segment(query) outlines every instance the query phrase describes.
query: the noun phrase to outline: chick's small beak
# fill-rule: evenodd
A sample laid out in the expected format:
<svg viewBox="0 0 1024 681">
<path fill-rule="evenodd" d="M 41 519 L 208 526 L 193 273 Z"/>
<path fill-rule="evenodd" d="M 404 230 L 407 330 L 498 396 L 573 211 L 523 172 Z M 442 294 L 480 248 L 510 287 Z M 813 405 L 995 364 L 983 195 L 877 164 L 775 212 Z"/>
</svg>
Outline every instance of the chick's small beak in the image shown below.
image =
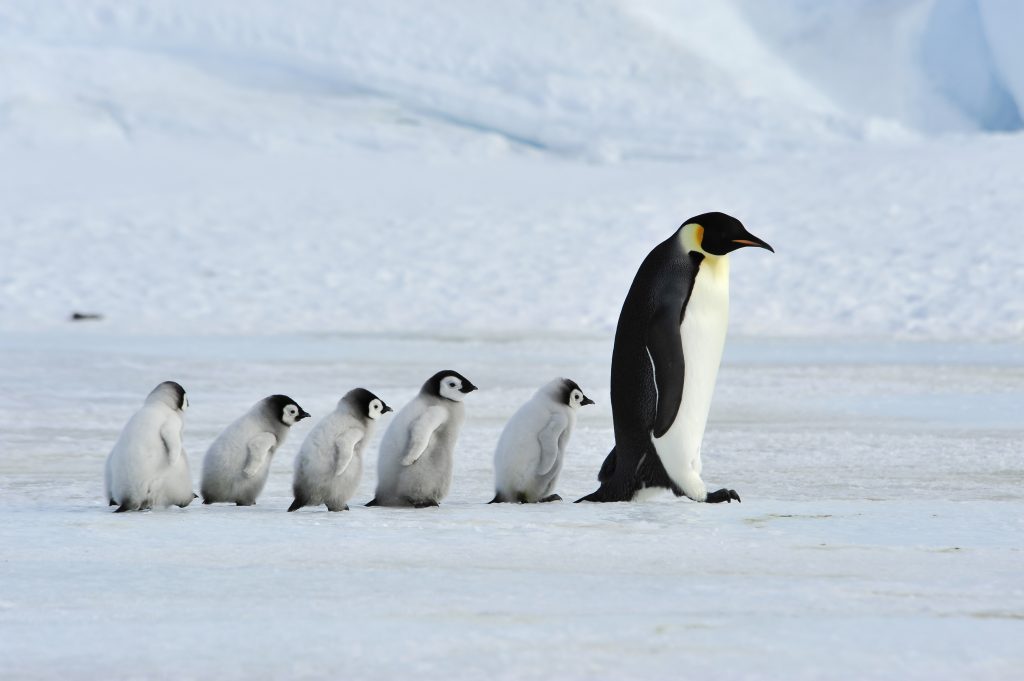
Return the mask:
<svg viewBox="0 0 1024 681">
<path fill-rule="evenodd" d="M 583 406 L 596 404 L 593 400 L 588 397 L 584 396 L 580 406 Z"/>
<path fill-rule="evenodd" d="M 393 410 L 391 407 L 385 404 L 382 409 L 382 414 L 385 413 L 392 412 Z"/>
<path fill-rule="evenodd" d="M 467 381 L 460 390 L 461 393 L 467 394 L 478 389 L 475 385 Z"/>
<path fill-rule="evenodd" d="M 744 246 L 758 247 L 766 249 L 774 253 L 774 249 L 766 242 L 759 238 L 748 233 L 744 238 L 738 239 L 733 239 L 732 242 Z"/>
<path fill-rule="evenodd" d="M 301 410 L 300 411 L 296 418 L 297 421 L 311 416 L 309 413 L 304 410 L 299 409 Z"/>
</svg>

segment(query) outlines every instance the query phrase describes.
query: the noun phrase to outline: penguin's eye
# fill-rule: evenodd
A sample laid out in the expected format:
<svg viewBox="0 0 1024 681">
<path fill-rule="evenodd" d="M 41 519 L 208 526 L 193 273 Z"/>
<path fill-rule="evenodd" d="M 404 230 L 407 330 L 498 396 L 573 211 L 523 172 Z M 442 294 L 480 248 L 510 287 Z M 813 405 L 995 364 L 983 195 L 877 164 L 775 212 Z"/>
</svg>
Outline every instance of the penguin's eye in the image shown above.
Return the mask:
<svg viewBox="0 0 1024 681">
<path fill-rule="evenodd" d="M 456 387 L 456 383 L 452 381 L 451 381 L 449 382 L 448 383 L 448 387 L 452 388 Z"/>
</svg>

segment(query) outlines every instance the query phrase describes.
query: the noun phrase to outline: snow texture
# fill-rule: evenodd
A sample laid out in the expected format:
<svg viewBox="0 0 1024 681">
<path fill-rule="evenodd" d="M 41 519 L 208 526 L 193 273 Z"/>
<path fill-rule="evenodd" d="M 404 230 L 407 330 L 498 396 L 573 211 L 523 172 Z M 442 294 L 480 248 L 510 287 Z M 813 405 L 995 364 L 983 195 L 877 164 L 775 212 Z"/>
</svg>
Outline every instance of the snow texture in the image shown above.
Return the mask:
<svg viewBox="0 0 1024 681">
<path fill-rule="evenodd" d="M 643 504 L 486 505 L 493 494 L 492 453 L 505 419 L 554 372 L 574 376 L 599 403 L 581 412 L 557 490 L 570 500 L 595 489 L 595 473 L 612 440 L 607 384 L 608 342 L 582 339 L 451 341 L 373 337 L 143 338 L 84 336 L 78 334 L 7 337 L 0 356 L 3 430 L 0 493 L 0 657 L 10 678 L 396 678 L 678 678 L 679 673 L 746 678 L 1013 679 L 1024 661 L 1019 644 L 1024 597 L 1020 576 L 1024 499 L 1019 406 L 1024 398 L 1024 359 L 1020 347 L 739 341 L 729 345 L 704 447 L 704 477 L 711 485 L 736 487 L 744 502 L 711 506 L 664 497 Z M 254 507 L 202 506 L 139 514 L 111 514 L 102 499 L 102 460 L 117 430 L 152 382 L 173 375 L 190 391 L 184 444 L 194 460 L 254 393 L 286 390 L 318 418 L 352 385 L 367 385 L 392 404 L 403 405 L 435 367 L 454 364 L 482 388 L 467 400 L 467 422 L 458 444 L 453 492 L 438 510 L 364 508 L 373 493 L 377 438 L 369 445 L 367 470 L 349 513 L 307 508 L 288 514 L 292 461 L 309 426 L 305 420 L 274 458 L 266 491 Z"/>
<path fill-rule="evenodd" d="M 1024 501 L 1021 406 L 1024 401 L 1024 57 L 1021 4 L 1010 0 L 721 0 L 593 0 L 441 3 L 230 0 L 8 0 L 0 5 L 0 644 L 0 678 L 562 678 L 1019 679 Z M 776 249 L 732 256 L 731 331 L 703 449 L 705 481 L 737 489 L 745 502 L 711 507 L 663 497 L 647 504 L 493 506 L 492 452 L 504 422 L 540 385 L 558 375 L 574 378 L 599 404 L 581 411 L 557 491 L 569 500 L 594 490 L 596 472 L 613 439 L 607 390 L 612 329 L 639 261 L 687 217 L 714 209 L 734 214 Z M 157 382 L 176 379 L 190 391 L 184 443 L 193 468 L 222 427 L 263 395 L 285 392 L 319 419 L 351 386 L 367 386 L 397 409 L 439 368 L 459 369 L 482 389 L 469 396 L 451 495 L 438 510 L 370 509 L 379 434 L 369 446 L 363 480 L 348 514 L 308 508 L 289 515 L 291 461 L 310 425 L 304 421 L 272 461 L 267 489 L 254 508 L 202 507 L 113 516 L 102 500 L 103 461 L 123 424 Z M 71 325 L 76 310 L 104 318 Z"/>
</svg>

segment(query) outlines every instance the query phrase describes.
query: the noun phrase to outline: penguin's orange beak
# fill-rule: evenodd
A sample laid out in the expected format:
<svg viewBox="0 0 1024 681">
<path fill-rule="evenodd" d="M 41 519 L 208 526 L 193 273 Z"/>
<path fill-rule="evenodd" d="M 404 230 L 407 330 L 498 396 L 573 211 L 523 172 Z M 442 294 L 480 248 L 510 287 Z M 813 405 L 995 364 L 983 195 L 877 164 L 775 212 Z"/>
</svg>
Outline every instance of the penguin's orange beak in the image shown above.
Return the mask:
<svg viewBox="0 0 1024 681">
<path fill-rule="evenodd" d="M 743 246 L 758 247 L 766 249 L 774 253 L 774 250 L 768 243 L 753 235 L 747 234 L 748 238 L 734 239 L 731 242 Z"/>
</svg>

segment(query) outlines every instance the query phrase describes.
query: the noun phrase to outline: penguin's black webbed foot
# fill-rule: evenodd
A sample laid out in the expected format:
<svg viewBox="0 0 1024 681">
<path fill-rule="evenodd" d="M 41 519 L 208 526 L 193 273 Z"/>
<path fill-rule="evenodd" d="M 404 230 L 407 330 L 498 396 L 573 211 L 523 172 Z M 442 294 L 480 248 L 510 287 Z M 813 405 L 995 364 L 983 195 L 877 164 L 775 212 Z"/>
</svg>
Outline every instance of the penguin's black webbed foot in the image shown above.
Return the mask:
<svg viewBox="0 0 1024 681">
<path fill-rule="evenodd" d="M 557 494 L 552 494 L 548 496 L 540 499 L 540 503 L 545 503 L 549 502 L 562 501 L 562 497 Z"/>
<path fill-rule="evenodd" d="M 413 507 L 419 509 L 423 508 L 438 507 L 439 503 L 434 500 L 421 500 L 419 501 L 413 501 L 412 504 Z"/>
<path fill-rule="evenodd" d="M 706 503 L 718 503 L 725 502 L 730 503 L 733 499 L 741 503 L 741 499 L 735 490 L 727 489 L 724 488 L 707 494 Z"/>
</svg>

